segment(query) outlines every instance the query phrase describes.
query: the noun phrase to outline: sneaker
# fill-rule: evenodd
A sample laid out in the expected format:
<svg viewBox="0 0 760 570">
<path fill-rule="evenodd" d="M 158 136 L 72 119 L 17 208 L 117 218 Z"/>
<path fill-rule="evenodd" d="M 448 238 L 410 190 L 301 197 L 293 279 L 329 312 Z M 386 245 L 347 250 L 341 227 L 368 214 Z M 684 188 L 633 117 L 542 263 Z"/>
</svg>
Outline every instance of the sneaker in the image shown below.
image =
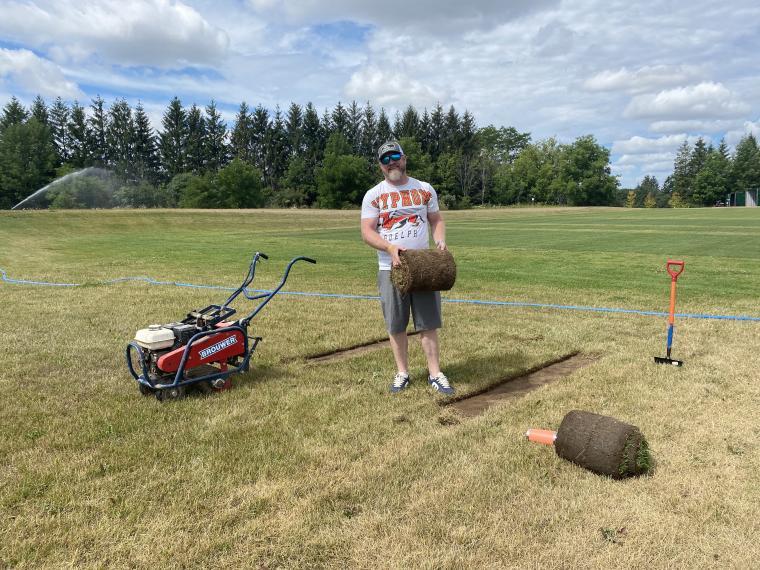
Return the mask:
<svg viewBox="0 0 760 570">
<path fill-rule="evenodd" d="M 428 381 L 433 388 L 435 390 L 441 393 L 449 395 L 455 392 L 454 388 L 450 386 L 449 382 L 446 376 L 441 372 L 435 377 L 429 377 Z"/>
<path fill-rule="evenodd" d="M 393 393 L 399 392 L 407 388 L 409 384 L 409 378 L 408 374 L 404 374 L 399 372 L 395 376 L 391 385 L 390 391 Z"/>
</svg>

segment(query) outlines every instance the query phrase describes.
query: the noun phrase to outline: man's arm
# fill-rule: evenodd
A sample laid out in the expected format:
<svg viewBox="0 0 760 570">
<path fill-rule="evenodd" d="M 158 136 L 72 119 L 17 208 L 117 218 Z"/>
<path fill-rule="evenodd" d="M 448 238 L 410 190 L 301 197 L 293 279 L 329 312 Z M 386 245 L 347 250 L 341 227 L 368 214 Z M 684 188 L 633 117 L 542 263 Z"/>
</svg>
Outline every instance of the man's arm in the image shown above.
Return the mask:
<svg viewBox="0 0 760 570">
<path fill-rule="evenodd" d="M 398 253 L 404 249 L 390 243 L 382 238 L 377 231 L 378 218 L 365 218 L 361 219 L 361 233 L 363 241 L 375 249 L 388 253 L 391 257 L 393 266 L 397 266 L 400 262 Z"/>
<path fill-rule="evenodd" d="M 447 248 L 445 240 L 445 224 L 441 215 L 440 212 L 434 212 L 432 213 L 428 213 L 428 220 L 430 224 L 433 238 L 437 248 L 441 250 L 446 250 Z"/>
</svg>

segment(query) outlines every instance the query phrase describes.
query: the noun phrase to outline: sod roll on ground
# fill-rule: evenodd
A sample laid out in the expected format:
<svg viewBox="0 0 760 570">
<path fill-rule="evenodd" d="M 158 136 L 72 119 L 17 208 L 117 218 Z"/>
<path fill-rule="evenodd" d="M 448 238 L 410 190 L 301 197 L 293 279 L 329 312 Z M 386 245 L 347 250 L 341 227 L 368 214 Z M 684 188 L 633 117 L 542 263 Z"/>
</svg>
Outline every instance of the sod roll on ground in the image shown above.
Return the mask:
<svg viewBox="0 0 760 570">
<path fill-rule="evenodd" d="M 395 287 L 403 294 L 418 291 L 446 291 L 452 288 L 456 279 L 456 264 L 452 254 L 447 250 L 430 249 L 426 250 L 404 250 L 399 253 L 400 265 L 393 267 L 391 271 L 391 279 Z"/>
<path fill-rule="evenodd" d="M 596 473 L 610 476 L 617 479 L 644 474 L 649 471 L 652 462 L 647 442 L 638 427 L 620 421 L 614 418 L 584 411 L 573 410 L 564 417 L 557 433 L 555 448 L 557 455 Z"/>
</svg>

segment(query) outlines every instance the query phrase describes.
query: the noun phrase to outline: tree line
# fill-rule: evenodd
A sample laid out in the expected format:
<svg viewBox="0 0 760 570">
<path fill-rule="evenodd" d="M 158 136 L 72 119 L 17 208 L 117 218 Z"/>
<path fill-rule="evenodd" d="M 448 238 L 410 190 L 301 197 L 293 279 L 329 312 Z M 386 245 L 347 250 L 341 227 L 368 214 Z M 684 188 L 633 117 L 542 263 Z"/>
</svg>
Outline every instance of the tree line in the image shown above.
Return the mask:
<svg viewBox="0 0 760 570">
<path fill-rule="evenodd" d="M 697 207 L 723 205 L 729 194 L 760 189 L 760 149 L 756 137 L 751 133 L 744 136 L 737 145 L 734 154 L 730 153 L 726 141 L 722 139 L 718 147 L 708 144 L 701 136 L 692 146 L 685 140 L 679 148 L 674 163 L 673 173 L 667 177 L 661 187 L 654 176 L 647 175 L 637 187 L 631 190 L 626 190 L 625 203 L 626 207 Z"/>
<path fill-rule="evenodd" d="M 10 208 L 57 178 L 91 167 L 107 170 L 113 175 L 109 185 L 79 176 L 45 194 L 42 205 L 69 207 L 200 207 L 201 208 L 297 207 L 347 208 L 358 206 L 365 191 L 380 178 L 375 152 L 381 143 L 392 138 L 403 144 L 411 175 L 430 182 L 438 192 L 445 208 L 465 208 L 473 205 L 560 204 L 560 205 L 626 205 L 631 193 L 620 190 L 617 179 L 611 173 L 609 152 L 591 134 L 562 145 L 552 138 L 533 142 L 530 134 L 511 127 L 479 127 L 469 110 L 460 114 L 453 105 L 446 110 L 439 104 L 421 113 L 411 105 L 391 118 L 383 108 L 340 103 L 320 114 L 311 102 L 303 106 L 293 103 L 284 111 L 259 105 L 252 109 L 243 101 L 229 127 L 213 101 L 202 108 L 195 104 L 187 107 L 173 97 L 162 115 L 161 128 L 155 131 L 143 106 L 139 103 L 133 108 L 122 98 L 108 105 L 99 95 L 86 108 L 75 101 L 70 104 L 58 97 L 50 106 L 38 95 L 28 110 L 14 97 L 4 107 L 0 117 L 0 208 Z M 701 187 L 709 183 L 707 174 L 694 186 L 697 174 L 689 149 L 688 180 L 680 174 L 678 158 L 673 176 L 660 188 L 655 179 L 645 179 L 658 205 L 666 205 L 677 195 L 685 203 L 704 199 Z M 705 149 L 703 168 L 718 149 Z M 636 206 L 644 182 L 633 192 Z M 739 158 L 725 157 L 733 166 Z"/>
</svg>

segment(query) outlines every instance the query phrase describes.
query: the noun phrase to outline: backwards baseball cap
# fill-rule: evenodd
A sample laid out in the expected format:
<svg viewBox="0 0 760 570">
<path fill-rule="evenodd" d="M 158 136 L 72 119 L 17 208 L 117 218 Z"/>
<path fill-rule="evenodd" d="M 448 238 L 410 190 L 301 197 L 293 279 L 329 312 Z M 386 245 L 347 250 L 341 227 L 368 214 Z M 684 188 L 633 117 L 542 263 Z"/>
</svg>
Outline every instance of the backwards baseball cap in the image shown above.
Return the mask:
<svg viewBox="0 0 760 570">
<path fill-rule="evenodd" d="M 379 147 L 378 152 L 378 159 L 382 158 L 386 154 L 395 152 L 404 155 L 402 148 L 398 142 L 394 141 L 387 141 Z"/>
</svg>

